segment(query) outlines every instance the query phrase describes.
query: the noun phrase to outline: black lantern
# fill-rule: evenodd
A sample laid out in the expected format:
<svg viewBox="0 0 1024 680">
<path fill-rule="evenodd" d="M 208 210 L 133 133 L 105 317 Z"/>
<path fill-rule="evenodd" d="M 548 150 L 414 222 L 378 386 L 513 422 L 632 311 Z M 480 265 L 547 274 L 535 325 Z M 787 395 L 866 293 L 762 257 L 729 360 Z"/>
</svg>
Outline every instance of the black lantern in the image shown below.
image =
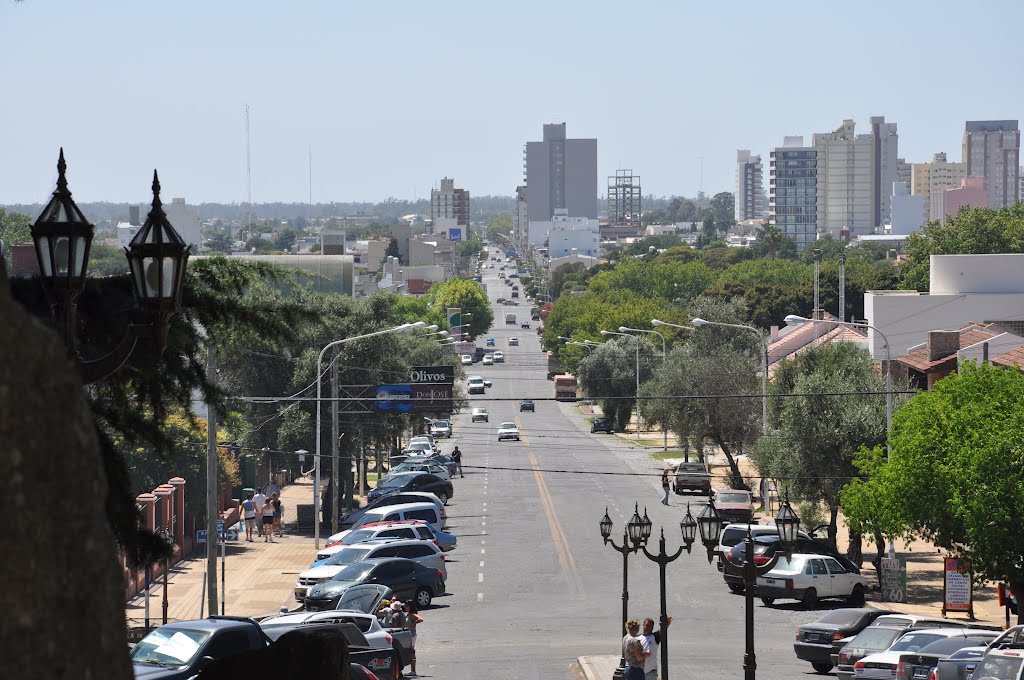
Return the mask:
<svg viewBox="0 0 1024 680">
<path fill-rule="evenodd" d="M 646 544 L 651 534 L 653 524 L 648 515 L 645 506 L 645 513 L 642 519 L 642 530 L 641 534 L 643 543 Z"/>
<path fill-rule="evenodd" d="M 611 534 L 613 523 L 608 514 L 607 508 L 604 516 L 600 522 L 600 528 L 601 536 L 606 543 Z"/>
<path fill-rule="evenodd" d="M 784 501 L 775 519 L 778 529 L 782 546 L 787 553 L 791 553 L 796 544 L 800 525 L 800 519 L 792 509 L 790 505 L 787 497 Z"/>
<path fill-rule="evenodd" d="M 638 513 L 638 508 L 635 508 L 634 514 L 627 524 L 627 532 L 630 542 L 635 546 L 639 546 L 643 541 L 643 531 L 644 529 L 643 522 Z"/>
<path fill-rule="evenodd" d="M 152 208 L 139 232 L 133 237 L 126 251 L 131 271 L 135 294 L 139 305 L 151 318 L 158 348 L 162 348 L 166 339 L 167 323 L 171 315 L 180 309 L 186 265 L 190 249 L 168 221 L 159 197 L 160 187 L 157 172 L 154 170 Z"/>
<path fill-rule="evenodd" d="M 717 547 L 721 531 L 723 524 L 722 520 L 714 506 L 714 502 L 710 500 L 708 505 L 701 511 L 696 519 L 698 526 L 702 543 L 708 550 L 709 563 L 713 556 L 713 552 Z"/>
<path fill-rule="evenodd" d="M 680 524 L 680 528 L 682 535 L 684 544 L 689 548 L 694 543 L 697 529 L 697 524 L 690 511 L 689 503 L 687 505 L 687 512 Z"/>
</svg>

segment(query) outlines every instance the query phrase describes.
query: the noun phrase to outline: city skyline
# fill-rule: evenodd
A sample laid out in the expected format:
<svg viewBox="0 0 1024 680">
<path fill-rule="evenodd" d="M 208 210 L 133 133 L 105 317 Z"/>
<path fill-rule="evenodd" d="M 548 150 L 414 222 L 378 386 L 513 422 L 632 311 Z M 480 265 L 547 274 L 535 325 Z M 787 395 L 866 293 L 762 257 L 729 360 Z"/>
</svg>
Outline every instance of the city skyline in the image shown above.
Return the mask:
<svg viewBox="0 0 1024 680">
<path fill-rule="evenodd" d="M 805 2 L 780 7 L 684 7 L 651 1 L 626 17 L 611 4 L 525 2 L 512 13 L 470 2 L 453 2 L 444 14 L 417 4 L 338 6 L 323 1 L 292 8 L 263 3 L 178 3 L 173 13 L 127 2 L 91 3 L 0 2 L 0 60 L 11 105 L 0 111 L 0 125 L 8 131 L 0 158 L 0 203 L 43 203 L 54 178 L 57 148 L 65 147 L 72 190 L 80 201 L 144 202 L 153 168 L 158 168 L 168 194 L 196 202 L 246 202 L 245 107 L 251 112 L 253 202 L 360 201 L 427 199 L 442 177 L 455 177 L 473 196 L 512 196 L 522 180 L 522 150 L 545 124 L 566 122 L 572 137 L 598 139 L 597 178 L 628 167 L 644 177 L 644 193 L 657 196 L 709 194 L 734 190 L 736 148 L 764 157 L 786 135 L 810 136 L 850 118 L 863 128 L 876 115 L 899 125 L 899 157 L 923 164 L 939 151 L 958 162 L 965 121 L 1021 118 L 1024 96 L 995 69 L 980 69 L 957 57 L 912 75 L 900 67 L 900 46 L 985 38 L 992 60 L 1013 63 L 1015 31 L 1024 9 L 1010 2 L 989 5 L 1001 18 L 972 34 L 953 3 L 867 3 L 855 17 Z M 795 54 L 773 46 L 773 37 L 795 30 L 825 33 L 793 81 Z M 647 36 L 630 44 L 632 60 L 614 60 L 619 34 Z M 634 106 L 601 105 L 615 99 L 614 80 L 629 86 Z M 450 100 L 438 84 L 456 73 L 463 89 Z M 898 34 L 879 31 L 879 21 L 900 27 Z M 42 95 L 44 87 L 61 97 Z"/>
</svg>

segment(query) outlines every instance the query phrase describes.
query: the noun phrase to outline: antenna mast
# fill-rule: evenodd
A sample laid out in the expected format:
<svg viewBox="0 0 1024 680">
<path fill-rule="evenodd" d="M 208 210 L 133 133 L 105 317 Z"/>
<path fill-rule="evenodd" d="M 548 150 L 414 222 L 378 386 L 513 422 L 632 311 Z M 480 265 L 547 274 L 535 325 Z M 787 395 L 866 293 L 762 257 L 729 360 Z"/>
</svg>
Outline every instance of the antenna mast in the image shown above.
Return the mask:
<svg viewBox="0 0 1024 680">
<path fill-rule="evenodd" d="M 249 107 L 247 103 L 245 111 L 246 153 L 247 187 L 248 210 L 247 227 L 251 230 L 252 212 L 251 173 L 250 127 Z"/>
</svg>

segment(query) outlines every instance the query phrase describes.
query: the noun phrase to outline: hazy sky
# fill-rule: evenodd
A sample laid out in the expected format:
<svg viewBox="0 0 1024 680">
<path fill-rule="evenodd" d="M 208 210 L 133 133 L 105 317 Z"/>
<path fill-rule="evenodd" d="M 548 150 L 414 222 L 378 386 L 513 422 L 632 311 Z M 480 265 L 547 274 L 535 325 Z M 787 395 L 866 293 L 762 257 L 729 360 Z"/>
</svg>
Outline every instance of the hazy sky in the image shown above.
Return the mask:
<svg viewBox="0 0 1024 680">
<path fill-rule="evenodd" d="M 57 148 L 65 146 L 72 189 L 79 200 L 145 201 L 153 168 L 158 168 L 166 193 L 193 201 L 246 201 L 245 106 L 250 106 L 253 202 L 309 200 L 308 148 L 312 147 L 312 197 L 315 202 L 425 197 L 444 175 L 474 194 L 511 194 L 522 179 L 522 144 L 540 139 L 543 122 L 568 122 L 569 136 L 598 138 L 599 193 L 616 168 L 631 168 L 641 176 L 644 193 L 694 195 L 700 184 L 700 155 L 705 193 L 733 189 L 735 149 L 749 148 L 763 156 L 786 135 L 829 131 L 851 116 L 862 132 L 872 114 L 898 123 L 900 156 L 921 163 L 942 149 L 958 161 L 964 120 L 1016 118 L 1024 114 L 1020 41 L 1024 2 L 871 1 L 838 2 L 538 1 L 418 1 L 102 0 L 0 0 L 0 203 L 44 201 L 54 185 Z"/>
</svg>

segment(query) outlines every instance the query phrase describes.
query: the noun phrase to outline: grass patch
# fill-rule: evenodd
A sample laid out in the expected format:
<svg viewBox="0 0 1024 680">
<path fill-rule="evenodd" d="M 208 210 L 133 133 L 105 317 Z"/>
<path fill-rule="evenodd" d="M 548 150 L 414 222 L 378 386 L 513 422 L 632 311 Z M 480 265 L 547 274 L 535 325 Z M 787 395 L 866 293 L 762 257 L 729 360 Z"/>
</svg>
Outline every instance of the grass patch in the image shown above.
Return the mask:
<svg viewBox="0 0 1024 680">
<path fill-rule="evenodd" d="M 648 455 L 655 460 L 663 460 L 679 458 L 684 458 L 686 454 L 681 450 L 675 450 L 671 449 L 667 451 L 659 451 Z"/>
</svg>

